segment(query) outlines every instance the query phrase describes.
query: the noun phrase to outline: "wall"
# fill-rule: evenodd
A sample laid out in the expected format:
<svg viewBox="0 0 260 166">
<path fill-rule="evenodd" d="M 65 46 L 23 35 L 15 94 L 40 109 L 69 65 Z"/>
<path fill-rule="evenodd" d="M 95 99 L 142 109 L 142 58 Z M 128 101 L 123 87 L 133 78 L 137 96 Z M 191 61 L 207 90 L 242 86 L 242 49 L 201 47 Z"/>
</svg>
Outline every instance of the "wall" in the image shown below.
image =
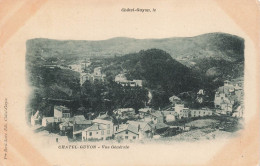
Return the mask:
<svg viewBox="0 0 260 166">
<path fill-rule="evenodd" d="M 54 108 L 54 117 L 58 118 L 62 118 L 62 112 Z"/>
<path fill-rule="evenodd" d="M 127 130 L 126 130 L 124 131 L 123 131 L 119 133 L 115 134 L 116 139 L 120 138 L 121 137 L 125 140 L 127 139 L 125 137 L 127 136 L 129 141 L 130 140 L 134 140 L 133 136 L 134 137 L 135 135 L 136 139 L 138 139 L 138 135 L 134 133 L 133 133 L 130 131 L 129 130 L 127 135 L 126 133 Z"/>
</svg>

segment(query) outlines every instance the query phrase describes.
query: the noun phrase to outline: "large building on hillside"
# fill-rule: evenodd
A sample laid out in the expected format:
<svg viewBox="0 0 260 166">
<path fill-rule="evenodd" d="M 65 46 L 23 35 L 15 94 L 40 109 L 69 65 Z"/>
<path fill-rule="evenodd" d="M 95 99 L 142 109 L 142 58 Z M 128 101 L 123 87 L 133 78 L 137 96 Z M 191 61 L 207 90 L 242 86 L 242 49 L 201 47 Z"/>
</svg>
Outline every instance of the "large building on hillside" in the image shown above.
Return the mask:
<svg viewBox="0 0 260 166">
<path fill-rule="evenodd" d="M 175 105 L 174 109 L 177 114 L 179 119 L 186 118 L 190 117 L 189 116 L 189 108 L 184 107 L 184 104 L 175 104 Z"/>
<path fill-rule="evenodd" d="M 54 106 L 54 118 L 59 118 L 57 119 L 62 118 L 70 118 L 70 109 L 64 106 Z"/>
<path fill-rule="evenodd" d="M 212 116 L 213 114 L 212 110 L 205 108 L 197 110 L 190 110 L 190 116 L 193 117 L 201 117 L 208 116 Z"/>
<path fill-rule="evenodd" d="M 135 110 L 132 108 L 120 108 L 118 109 L 117 109 L 113 111 L 114 113 L 115 114 L 121 117 L 127 116 L 131 116 L 135 115 Z"/>
<path fill-rule="evenodd" d="M 99 81 L 100 81 L 104 82 L 106 75 L 104 74 L 102 74 L 101 69 L 103 68 L 99 67 L 95 67 L 97 68 L 94 68 L 94 72 L 92 74 L 90 73 L 81 72 L 80 75 L 80 85 L 82 86 L 86 80 L 88 80 L 92 82 Z"/>
<path fill-rule="evenodd" d="M 127 80 L 126 76 L 124 75 L 126 74 L 119 74 L 115 76 L 115 82 L 123 86 L 138 87 L 136 86 L 142 87 L 142 82 L 143 84 L 142 80 L 134 80 L 130 81 L 132 80 Z"/>
</svg>

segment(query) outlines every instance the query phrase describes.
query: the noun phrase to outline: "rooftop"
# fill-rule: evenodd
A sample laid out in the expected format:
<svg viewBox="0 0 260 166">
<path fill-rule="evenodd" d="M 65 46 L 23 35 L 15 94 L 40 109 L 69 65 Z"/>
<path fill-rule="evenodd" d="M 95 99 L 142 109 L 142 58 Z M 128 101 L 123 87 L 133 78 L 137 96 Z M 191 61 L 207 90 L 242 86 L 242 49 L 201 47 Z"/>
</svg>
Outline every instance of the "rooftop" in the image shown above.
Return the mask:
<svg viewBox="0 0 260 166">
<path fill-rule="evenodd" d="M 76 115 L 72 118 L 75 120 L 85 120 L 85 119 L 84 115 Z"/>
<path fill-rule="evenodd" d="M 150 114 L 155 117 L 159 117 L 163 116 L 161 112 L 159 111 L 157 111 L 153 113 Z"/>
<path fill-rule="evenodd" d="M 86 131 L 92 131 L 105 130 L 105 128 L 98 124 L 93 124 L 93 125 L 87 128 Z"/>
<path fill-rule="evenodd" d="M 138 125 L 142 131 L 143 130 L 144 130 L 147 125 L 150 127 L 153 127 L 148 123 L 150 122 L 138 121 L 127 121 L 128 124 L 129 122 L 129 124 L 138 128 Z M 148 127 L 147 130 L 149 129 Z"/>
<path fill-rule="evenodd" d="M 59 125 L 66 126 L 73 126 L 73 124 L 72 123 L 67 121 L 68 122 L 64 122 Z"/>
<path fill-rule="evenodd" d="M 69 111 L 71 110 L 64 106 L 54 106 L 54 109 L 56 109 L 60 111 Z"/>
<path fill-rule="evenodd" d="M 127 130 L 132 132 L 136 134 L 138 134 L 138 127 L 135 126 L 130 124 L 123 124 L 125 125 L 121 125 L 116 133 L 121 133 L 119 132 L 126 131 Z"/>
<path fill-rule="evenodd" d="M 160 129 L 170 127 L 164 123 L 157 123 L 156 125 L 155 123 L 155 128 L 158 129 Z"/>
<path fill-rule="evenodd" d="M 98 119 L 94 119 L 93 121 L 94 123 L 107 124 L 111 124 L 113 122 L 110 120 Z"/>
</svg>

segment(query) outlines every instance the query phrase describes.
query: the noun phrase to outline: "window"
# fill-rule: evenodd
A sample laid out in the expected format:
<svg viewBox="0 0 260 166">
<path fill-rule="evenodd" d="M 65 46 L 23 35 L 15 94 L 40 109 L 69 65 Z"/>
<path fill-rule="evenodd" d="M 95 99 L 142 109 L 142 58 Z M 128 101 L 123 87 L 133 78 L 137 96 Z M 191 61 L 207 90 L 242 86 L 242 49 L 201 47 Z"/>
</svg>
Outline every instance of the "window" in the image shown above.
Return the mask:
<svg viewBox="0 0 260 166">
<path fill-rule="evenodd" d="M 56 138 L 56 142 L 58 142 L 58 138 Z"/>
<path fill-rule="evenodd" d="M 133 139 L 136 139 L 136 136 L 133 136 Z"/>
<path fill-rule="evenodd" d="M 89 136 L 92 136 L 92 132 L 89 132 Z"/>
<path fill-rule="evenodd" d="M 98 134 L 98 132 L 95 133 Z"/>
<path fill-rule="evenodd" d="M 107 127 L 107 129 L 110 129 L 110 124 L 108 124 Z"/>
<path fill-rule="evenodd" d="M 107 130 L 107 134 L 110 134 L 110 130 Z"/>
<path fill-rule="evenodd" d="M 128 131 L 125 131 L 125 134 L 128 134 Z"/>
<path fill-rule="evenodd" d="M 125 139 L 128 139 L 128 136 L 125 136 Z"/>
<path fill-rule="evenodd" d="M 101 134 L 102 135 L 104 135 L 104 131 L 102 129 Z"/>
<path fill-rule="evenodd" d="M 70 114 L 68 113 L 63 113 L 63 117 L 65 118 L 69 118 L 70 116 Z"/>
</svg>

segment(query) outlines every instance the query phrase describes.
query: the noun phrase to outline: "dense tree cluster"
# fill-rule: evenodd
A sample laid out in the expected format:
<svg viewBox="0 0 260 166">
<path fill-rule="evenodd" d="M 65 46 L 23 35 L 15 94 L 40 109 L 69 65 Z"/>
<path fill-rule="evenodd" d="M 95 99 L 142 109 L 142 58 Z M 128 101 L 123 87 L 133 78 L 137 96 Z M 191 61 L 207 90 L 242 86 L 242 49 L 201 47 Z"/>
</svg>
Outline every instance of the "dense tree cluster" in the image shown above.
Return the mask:
<svg viewBox="0 0 260 166">
<path fill-rule="evenodd" d="M 137 53 L 130 54 L 120 57 L 114 58 L 113 65 L 105 69 L 106 75 L 111 75 L 113 72 L 113 77 L 120 72 L 120 69 L 125 71 L 126 75 L 129 80 L 138 79 L 143 80 L 145 87 L 151 90 L 153 98 L 150 105 L 156 108 L 163 107 L 169 104 L 169 98 L 173 95 L 180 95 L 182 99 L 186 100 L 189 106 L 194 106 L 198 103 L 191 104 L 191 102 L 196 100 L 196 94 L 194 97 L 193 93 L 195 93 L 200 89 L 206 89 L 207 91 L 211 91 L 218 86 L 217 84 L 212 82 L 212 79 L 185 66 L 172 58 L 172 56 L 162 50 L 156 49 L 148 49 L 150 50 L 143 51 L 143 50 Z M 187 92 L 188 96 L 183 97 L 180 93 Z M 212 93 L 210 93 L 210 97 L 213 98 Z"/>
<path fill-rule="evenodd" d="M 83 105 L 87 108 L 91 108 L 97 112 L 106 112 L 111 113 L 114 109 L 121 108 L 133 108 L 136 110 L 143 107 L 148 100 L 147 94 L 148 94 L 147 90 L 140 87 L 124 87 L 112 81 L 106 82 L 95 81 L 94 83 L 90 82 L 91 81 L 86 81 L 83 85 L 82 89 L 82 93 L 81 97 Z"/>
</svg>

